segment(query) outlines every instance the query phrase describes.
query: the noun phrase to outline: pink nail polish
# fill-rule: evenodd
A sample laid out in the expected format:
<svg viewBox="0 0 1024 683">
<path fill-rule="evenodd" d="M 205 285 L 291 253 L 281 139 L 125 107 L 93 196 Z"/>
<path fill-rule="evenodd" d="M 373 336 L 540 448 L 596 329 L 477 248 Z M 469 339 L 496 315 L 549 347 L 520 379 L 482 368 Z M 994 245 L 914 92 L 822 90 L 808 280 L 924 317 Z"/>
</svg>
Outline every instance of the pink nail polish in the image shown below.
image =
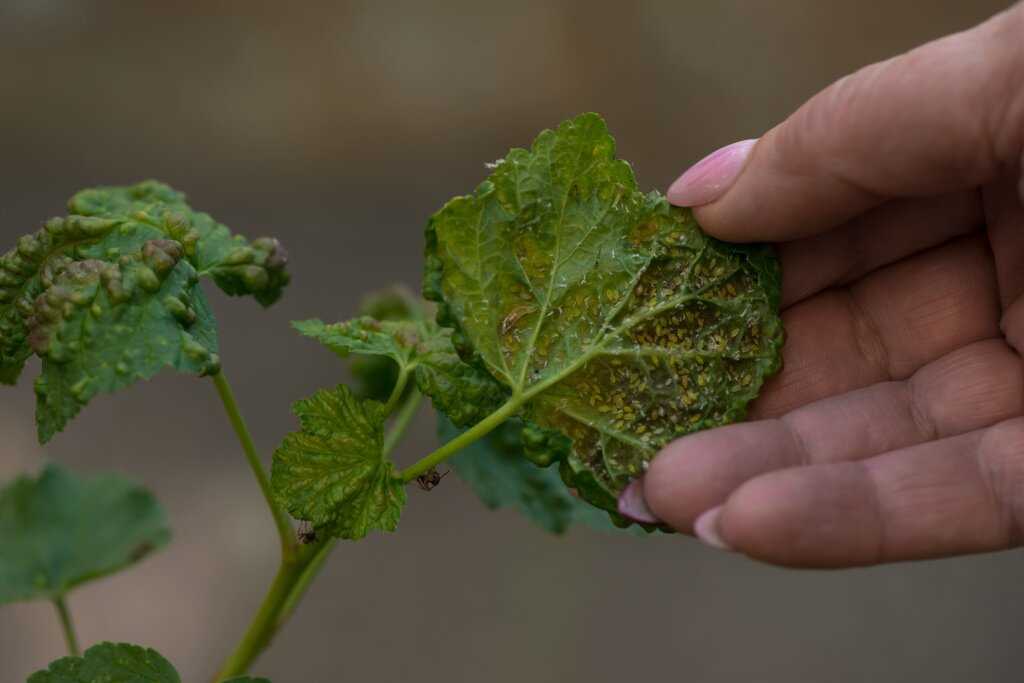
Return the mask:
<svg viewBox="0 0 1024 683">
<path fill-rule="evenodd" d="M 718 527 L 718 521 L 723 508 L 719 506 L 710 509 L 701 514 L 696 520 L 694 524 L 694 531 L 698 539 L 705 544 L 716 549 L 727 551 L 732 551 L 732 547 L 721 537 Z"/>
<path fill-rule="evenodd" d="M 634 521 L 644 523 L 656 523 L 661 522 L 648 507 L 643 494 L 643 479 L 636 479 L 628 484 L 619 497 L 617 506 L 620 514 Z"/>
<path fill-rule="evenodd" d="M 674 205 L 690 207 L 704 205 L 716 200 L 730 187 L 742 169 L 757 140 L 751 139 L 737 142 L 721 148 L 707 156 L 682 174 L 670 187 L 667 193 L 668 200 Z"/>
</svg>

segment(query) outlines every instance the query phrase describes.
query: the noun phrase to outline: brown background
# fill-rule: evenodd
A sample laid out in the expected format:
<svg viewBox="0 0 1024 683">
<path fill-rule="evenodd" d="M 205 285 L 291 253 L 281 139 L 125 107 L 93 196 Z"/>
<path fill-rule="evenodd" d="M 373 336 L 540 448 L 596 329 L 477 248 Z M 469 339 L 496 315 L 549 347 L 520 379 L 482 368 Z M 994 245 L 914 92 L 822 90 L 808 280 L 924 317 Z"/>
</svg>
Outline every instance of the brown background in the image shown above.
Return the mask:
<svg viewBox="0 0 1024 683">
<path fill-rule="evenodd" d="M 483 164 L 570 115 L 587 110 L 603 112 L 644 187 L 665 187 L 683 168 L 722 143 L 758 135 L 822 86 L 861 65 L 974 23 L 1008 4 L 1005 0 L 962 0 L 555 2 L 224 3 L 220 2 L 106 3 L 81 0 L 1 0 L 0 5 L 0 246 L 33 229 L 79 187 L 157 177 L 188 191 L 194 204 L 248 235 L 278 234 L 292 251 L 295 281 L 283 301 L 268 312 L 214 294 L 226 364 L 264 454 L 294 425 L 287 406 L 295 399 L 345 376 L 336 359 L 288 331 L 289 319 L 350 315 L 362 291 L 398 281 L 418 283 L 424 219 L 451 195 L 468 191 L 485 175 Z M 711 551 L 684 537 L 632 538 L 579 530 L 563 538 L 546 537 L 512 512 L 487 513 L 461 483 L 451 479 L 430 496 L 413 490 L 400 533 L 340 547 L 287 630 L 255 669 L 278 683 L 353 681 L 779 681 L 1017 681 L 1023 668 L 1024 556 L 1016 553 L 834 573 L 784 571 Z M 30 382 L 0 397 L 0 480 L 55 458 L 85 471 L 114 468 L 149 484 L 168 508 L 177 539 L 172 546 L 124 575 L 91 584 L 71 597 L 83 641 L 128 640 L 159 648 L 190 681 L 204 681 L 242 629 L 275 569 L 275 542 L 269 520 L 208 382 L 170 375 L 95 403 L 45 450 L 34 443 Z M 64 652 L 57 625 L 47 604 L 21 604 L 0 609 L 0 682 L 15 682 Z M 407 462 L 433 446 L 427 417 L 397 456 Z"/>
</svg>

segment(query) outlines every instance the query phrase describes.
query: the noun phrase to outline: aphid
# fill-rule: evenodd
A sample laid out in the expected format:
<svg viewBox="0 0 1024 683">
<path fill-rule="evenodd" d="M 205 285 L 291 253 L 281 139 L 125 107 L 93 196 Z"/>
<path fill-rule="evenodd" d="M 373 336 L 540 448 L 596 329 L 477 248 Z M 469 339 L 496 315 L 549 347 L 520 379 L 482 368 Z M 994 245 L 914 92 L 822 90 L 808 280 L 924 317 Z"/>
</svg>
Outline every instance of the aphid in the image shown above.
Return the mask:
<svg viewBox="0 0 1024 683">
<path fill-rule="evenodd" d="M 300 522 L 297 532 L 297 538 L 300 544 L 306 545 L 311 544 L 317 541 L 317 532 L 310 522 L 304 520 Z"/>
<path fill-rule="evenodd" d="M 448 470 L 443 473 L 438 472 L 437 467 L 433 467 L 426 472 L 420 475 L 416 478 L 416 482 L 421 489 L 425 491 L 429 491 L 436 487 L 447 474 L 449 474 L 450 470 Z"/>
<path fill-rule="evenodd" d="M 533 310 L 533 306 L 519 306 L 510 311 L 503 320 L 501 324 L 501 333 L 503 336 L 508 334 L 515 326 L 519 319 Z"/>
</svg>

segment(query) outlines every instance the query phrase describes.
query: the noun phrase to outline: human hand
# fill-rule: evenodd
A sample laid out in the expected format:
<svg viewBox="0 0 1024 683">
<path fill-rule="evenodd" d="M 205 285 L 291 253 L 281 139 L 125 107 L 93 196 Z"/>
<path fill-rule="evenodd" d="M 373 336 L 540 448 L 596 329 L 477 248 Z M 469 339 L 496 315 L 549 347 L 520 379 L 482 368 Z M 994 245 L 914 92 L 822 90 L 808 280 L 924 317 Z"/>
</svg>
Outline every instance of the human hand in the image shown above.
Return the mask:
<svg viewBox="0 0 1024 683">
<path fill-rule="evenodd" d="M 1005 549 L 1024 543 L 1024 375 L 1020 354 L 1024 349 L 1024 7 L 1020 4 L 972 30 L 953 35 L 844 78 L 821 93 L 758 141 L 739 142 L 708 157 L 677 180 L 667 194 L 672 203 L 692 207 L 705 230 L 726 241 L 776 241 L 783 269 L 784 370 L 767 383 L 747 422 L 686 436 L 667 446 L 620 498 L 620 509 L 633 518 L 663 521 L 706 542 L 773 563 L 792 566 L 841 567 Z"/>
</svg>

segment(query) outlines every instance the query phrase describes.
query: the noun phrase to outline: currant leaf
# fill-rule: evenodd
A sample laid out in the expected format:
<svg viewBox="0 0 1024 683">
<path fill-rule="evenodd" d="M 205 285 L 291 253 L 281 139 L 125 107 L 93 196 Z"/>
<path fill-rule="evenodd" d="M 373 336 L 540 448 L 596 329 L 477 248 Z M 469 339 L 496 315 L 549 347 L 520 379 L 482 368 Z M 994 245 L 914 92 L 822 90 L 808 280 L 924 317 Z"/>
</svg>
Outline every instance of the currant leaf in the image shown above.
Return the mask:
<svg viewBox="0 0 1024 683">
<path fill-rule="evenodd" d="M 766 377 L 779 369 L 783 330 L 778 314 L 780 274 L 776 259 L 768 247 L 729 245 L 704 235 L 688 210 L 671 207 L 661 195 L 640 193 L 629 164 L 614 157 L 614 141 L 599 115 L 586 113 L 538 136 L 530 150 L 512 150 L 473 194 L 450 200 L 428 223 L 424 295 L 439 304 L 438 321 L 454 330 L 454 344 L 467 363 L 484 369 L 505 387 L 520 415 L 540 427 L 557 430 L 572 440 L 572 447 L 561 463 L 563 479 L 594 505 L 614 511 L 618 494 L 667 441 L 687 433 L 740 420 Z"/>
<path fill-rule="evenodd" d="M 395 476 L 393 465 L 385 458 L 383 450 L 383 428 L 386 415 L 382 404 L 375 401 L 356 398 L 347 387 L 342 385 L 332 390 L 320 390 L 312 397 L 296 402 L 293 408 L 301 423 L 301 430 L 288 435 L 273 455 L 272 482 L 274 493 L 281 503 L 295 518 L 310 522 L 317 532 L 352 540 L 360 539 L 372 530 L 395 531 L 406 499 L 404 485 Z"/>
<path fill-rule="evenodd" d="M 48 465 L 37 478 L 21 476 L 0 489 L 0 604 L 16 601 L 59 598 L 79 585 L 128 567 L 166 544 L 170 537 L 165 514 L 151 494 L 141 487 L 115 475 L 79 477 L 56 465 Z"/>
<path fill-rule="evenodd" d="M 181 678 L 171 663 L 155 650 L 125 643 L 104 642 L 89 648 L 81 657 L 64 657 L 54 661 L 46 670 L 36 672 L 28 678 L 27 683 L 181 683 Z M 244 676 L 231 678 L 223 683 L 270 683 L 269 679 Z"/>
<path fill-rule="evenodd" d="M 342 323 L 326 324 L 316 319 L 294 323 L 295 328 L 304 335 L 315 339 L 343 357 L 354 354 L 386 357 L 395 362 L 401 371 L 413 372 L 418 389 L 431 398 L 437 408 L 461 426 L 478 421 L 497 408 L 507 397 L 507 391 L 488 374 L 461 361 L 450 341 L 451 331 L 440 327 L 435 322 L 420 319 L 402 320 L 378 320 L 367 316 Z"/>
<path fill-rule="evenodd" d="M 217 372 L 219 365 L 215 324 L 198 280 L 208 275 L 229 295 L 249 294 L 266 306 L 278 298 L 288 281 L 287 256 L 276 240 L 263 238 L 250 243 L 186 204 L 183 195 L 153 180 L 126 187 L 106 187 L 82 191 L 69 200 L 70 217 L 50 219 L 43 228 L 18 240 L 16 247 L 0 257 L 0 383 L 15 384 L 27 360 L 35 353 L 44 363 L 36 386 L 39 441 L 48 442 L 96 393 L 116 391 L 167 368 L 203 375 Z"/>
<path fill-rule="evenodd" d="M 515 508 L 536 525 L 551 533 L 563 534 L 574 524 L 581 524 L 603 531 L 618 531 L 629 524 L 618 514 L 600 510 L 582 500 L 565 487 L 556 468 L 539 466 L 531 462 L 524 452 L 527 442 L 536 432 L 535 426 L 525 425 L 517 418 L 506 422 L 485 437 L 473 443 L 448 460 L 453 469 L 474 491 L 487 508 L 494 509 L 509 507 Z M 461 430 L 442 416 L 438 418 L 438 434 L 443 443 L 457 437 Z"/>
</svg>

